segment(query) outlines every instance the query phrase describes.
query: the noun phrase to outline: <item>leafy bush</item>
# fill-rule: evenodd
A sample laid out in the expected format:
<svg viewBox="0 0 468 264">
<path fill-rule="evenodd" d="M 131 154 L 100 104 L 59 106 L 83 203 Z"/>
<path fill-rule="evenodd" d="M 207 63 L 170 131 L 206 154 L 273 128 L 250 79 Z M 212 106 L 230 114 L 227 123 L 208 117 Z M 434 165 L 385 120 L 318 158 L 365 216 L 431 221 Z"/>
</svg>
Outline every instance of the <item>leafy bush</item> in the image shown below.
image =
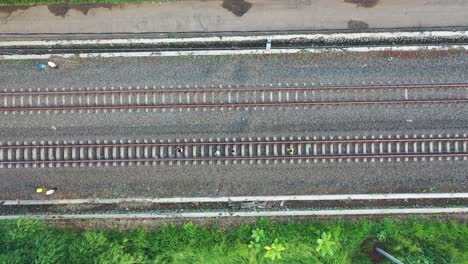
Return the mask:
<svg viewBox="0 0 468 264">
<path fill-rule="evenodd" d="M 263 229 L 255 228 L 257 229 L 252 230 L 252 233 L 251 238 L 254 240 L 251 240 L 249 245 L 248 247 L 252 249 L 259 249 L 263 246 L 261 244 L 265 238 L 265 234 Z"/>
<path fill-rule="evenodd" d="M 334 248 L 336 244 L 336 242 L 332 241 L 331 237 L 331 233 L 323 232 L 321 236 L 321 238 L 317 239 L 317 242 L 318 246 L 316 247 L 316 251 L 323 257 L 329 256 L 333 256 L 334 254 Z"/>
<path fill-rule="evenodd" d="M 285 251 L 286 249 L 283 245 L 279 243 L 278 239 L 275 239 L 271 246 L 266 246 L 263 248 L 267 251 L 266 252 L 264 255 L 264 257 L 269 259 L 272 260 L 278 260 L 282 258 L 281 256 L 281 252 Z"/>
</svg>

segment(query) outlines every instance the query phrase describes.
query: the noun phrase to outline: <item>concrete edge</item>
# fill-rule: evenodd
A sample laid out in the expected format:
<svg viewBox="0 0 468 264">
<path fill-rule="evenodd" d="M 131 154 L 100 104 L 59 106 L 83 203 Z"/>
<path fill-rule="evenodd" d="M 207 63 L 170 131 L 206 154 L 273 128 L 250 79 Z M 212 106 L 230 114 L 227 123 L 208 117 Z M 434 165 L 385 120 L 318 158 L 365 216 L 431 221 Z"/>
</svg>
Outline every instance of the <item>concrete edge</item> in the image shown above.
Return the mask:
<svg viewBox="0 0 468 264">
<path fill-rule="evenodd" d="M 61 40 L 26 40 L 0 41 L 0 47 L 28 46 L 30 47 L 34 46 L 75 45 L 117 45 L 140 44 L 156 44 L 209 43 L 245 42 L 262 41 L 287 41 L 301 39 L 299 40 L 335 42 L 359 40 L 365 39 L 368 40 L 391 40 L 403 38 L 408 39 L 431 38 L 449 38 L 453 39 L 460 38 L 468 38 L 468 31 L 458 30 L 460 31 L 452 31 L 440 30 L 438 31 L 425 31 L 413 32 L 409 31 L 397 32 L 382 32 L 338 33 L 291 34 L 254 35 L 250 36 L 220 36 L 198 37 L 164 38 L 125 38 L 113 39 Z"/>
<path fill-rule="evenodd" d="M 345 28 L 325 29 L 310 29 L 276 30 L 253 30 L 231 31 L 164 31 L 124 32 L 64 32 L 60 33 L 50 32 L 23 33 L 19 32 L 0 32 L 0 38 L 7 40 L 33 40 L 37 39 L 41 40 L 88 39 L 110 39 L 121 38 L 125 39 L 134 38 L 170 38 L 174 36 L 182 38 L 221 36 L 249 36 L 256 35 L 260 36 L 269 35 L 313 34 L 349 33 L 369 33 L 392 32 L 412 32 L 435 31 L 464 31 L 468 30 L 468 26 L 446 26 L 438 27 L 434 26 L 430 27 L 412 27 L 380 28 L 354 29 Z"/>
<path fill-rule="evenodd" d="M 50 200 L 8 200 L 0 201 L 1 206 L 34 205 L 49 205 L 104 204 L 135 203 L 208 203 L 231 202 L 260 202 L 283 201 L 315 201 L 348 200 L 395 200 L 418 199 L 464 199 L 468 198 L 468 193 L 396 193 L 394 194 L 347 194 L 325 195 L 296 195 L 274 196 L 244 196 L 222 197 L 184 197 L 162 198 L 124 198 L 108 199 L 104 198 L 86 199 L 72 199 Z"/>
<path fill-rule="evenodd" d="M 451 208 L 413 208 L 379 209 L 363 209 L 341 210 L 307 210 L 301 211 L 297 210 L 293 211 L 262 211 L 234 212 L 197 212 L 175 213 L 145 213 L 123 214 L 69 214 L 47 215 L 6 215 L 0 216 L 0 220 L 14 220 L 22 217 L 26 217 L 36 219 L 119 219 L 139 219 L 143 218 L 148 219 L 188 218 L 208 218 L 231 217 L 267 217 L 290 216 L 335 216 L 380 215 L 396 215 L 419 214 L 463 214 L 468 213 L 468 207 L 455 207 Z"/>
<path fill-rule="evenodd" d="M 377 46 L 373 47 L 359 46 L 353 47 L 331 48 L 324 47 L 322 48 L 308 48 L 300 49 L 296 48 L 290 49 L 255 49 L 233 50 L 203 50 L 191 51 L 187 50 L 183 51 L 140 52 L 118 52 L 96 53 L 86 53 L 74 54 L 70 53 L 60 54 L 42 54 L 38 55 L 34 54 L 12 55 L 0 55 L 0 60 L 45 60 L 53 58 L 74 59 L 80 58 L 84 59 L 99 58 L 135 57 L 167 57 L 190 56 L 218 56 L 241 55 L 264 55 L 297 54 L 314 54 L 336 52 L 381 52 L 426 51 L 447 51 L 451 50 L 468 51 L 468 45 L 463 44 L 459 45 L 421 45 L 391 46 Z"/>
</svg>

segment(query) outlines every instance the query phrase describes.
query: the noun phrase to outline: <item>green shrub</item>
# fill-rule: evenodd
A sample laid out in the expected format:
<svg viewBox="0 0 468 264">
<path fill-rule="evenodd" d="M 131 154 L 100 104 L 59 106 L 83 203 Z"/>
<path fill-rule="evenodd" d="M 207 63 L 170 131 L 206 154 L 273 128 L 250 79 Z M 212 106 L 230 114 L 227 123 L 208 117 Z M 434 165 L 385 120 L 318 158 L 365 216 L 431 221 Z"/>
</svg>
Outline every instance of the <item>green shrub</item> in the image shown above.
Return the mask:
<svg viewBox="0 0 468 264">
<path fill-rule="evenodd" d="M 323 232 L 321 236 L 321 238 L 317 239 L 317 245 L 316 250 L 322 257 L 331 256 L 331 258 L 334 254 L 334 249 L 336 246 L 336 242 L 334 242 L 331 238 L 331 233 Z"/>
</svg>

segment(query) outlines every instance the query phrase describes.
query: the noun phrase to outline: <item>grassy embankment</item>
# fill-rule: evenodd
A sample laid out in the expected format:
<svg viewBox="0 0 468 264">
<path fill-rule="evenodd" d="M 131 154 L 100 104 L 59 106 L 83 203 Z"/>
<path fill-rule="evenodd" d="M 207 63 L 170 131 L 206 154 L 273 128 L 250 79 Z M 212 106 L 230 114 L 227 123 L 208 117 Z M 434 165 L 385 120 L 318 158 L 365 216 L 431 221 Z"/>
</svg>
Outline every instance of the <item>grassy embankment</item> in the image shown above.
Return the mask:
<svg viewBox="0 0 468 264">
<path fill-rule="evenodd" d="M 0 6 L 5 5 L 30 5 L 53 4 L 122 4 L 130 3 L 153 2 L 162 2 L 175 1 L 173 0 L 0 0 Z"/>
<path fill-rule="evenodd" d="M 371 246 L 366 241 L 380 242 L 387 250 L 406 263 L 465 263 L 468 258 L 468 225 L 463 223 L 416 220 L 389 220 L 377 221 L 363 220 L 348 222 L 340 221 L 289 223 L 279 223 L 261 219 L 254 226 L 244 225 L 224 231 L 214 228 L 202 228 L 189 223 L 182 227 L 171 226 L 154 230 L 137 229 L 126 232 L 113 230 L 101 231 L 75 231 L 67 229 L 47 227 L 41 222 L 23 219 L 16 222 L 12 221 L 0 221 L 0 263 L 132 263 L 291 263 L 371 263 L 370 257 L 363 252 Z M 323 246 L 318 247 L 320 238 Z"/>
</svg>

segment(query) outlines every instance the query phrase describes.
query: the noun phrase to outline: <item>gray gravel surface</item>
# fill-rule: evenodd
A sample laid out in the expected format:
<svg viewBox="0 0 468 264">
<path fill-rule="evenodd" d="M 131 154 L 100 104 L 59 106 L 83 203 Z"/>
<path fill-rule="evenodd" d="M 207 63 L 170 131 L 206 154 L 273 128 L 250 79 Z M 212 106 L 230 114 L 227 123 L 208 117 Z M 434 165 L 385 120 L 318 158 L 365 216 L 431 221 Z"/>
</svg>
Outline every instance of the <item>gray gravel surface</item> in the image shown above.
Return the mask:
<svg viewBox="0 0 468 264">
<path fill-rule="evenodd" d="M 388 82 L 397 83 L 420 83 L 467 82 L 468 57 L 465 52 L 456 52 L 447 53 L 422 52 L 416 53 L 350 53 L 308 54 L 273 56 L 249 56 L 175 57 L 153 58 L 124 58 L 89 60 L 58 61 L 60 69 L 41 71 L 37 65 L 38 61 L 0 62 L 0 78 L 3 89 L 40 88 L 123 86 L 139 86 L 234 85 L 253 85 L 286 84 L 321 83 L 334 85 Z"/>
<path fill-rule="evenodd" d="M 400 192 L 425 191 L 466 191 L 468 161 L 438 161 L 414 162 L 401 162 L 234 165 L 98 167 L 0 169 L 0 199 L 46 198 L 34 193 L 37 186 L 60 188 L 52 198 L 89 197 L 230 195 Z M 163 86 L 224 85 L 265 86 L 282 84 L 297 85 L 346 85 L 392 83 L 468 83 L 468 55 L 460 52 L 440 53 L 421 52 L 401 54 L 382 53 L 278 56 L 266 57 L 204 57 L 129 59 L 108 59 L 59 62 L 60 69 L 41 71 L 37 70 L 37 61 L 15 62 L 0 62 L 0 89 L 56 88 L 118 86 Z M 5 114 L 0 115 L 0 142 L 17 141 L 111 139 L 143 139 L 281 136 L 344 136 L 466 133 L 468 129 L 468 109 L 466 104 L 451 105 L 424 105 L 412 106 L 390 105 L 349 107 L 278 108 L 194 111 L 162 111 L 150 112 Z"/>
<path fill-rule="evenodd" d="M 26 168 L 20 169 L 0 169 L 0 185 L 2 189 L 0 199 L 48 199 L 83 197 L 116 197 L 139 196 L 164 197 L 191 196 L 257 195 L 344 193 L 384 193 L 433 191 L 437 192 L 466 191 L 468 180 L 466 173 L 467 161 L 432 161 L 418 162 L 408 161 L 406 162 L 331 163 L 247 165 L 200 165 L 129 167 L 91 167 L 63 168 L 53 169 L 49 168 L 35 169 Z M 58 191 L 51 198 L 34 193 L 37 186 L 58 187 Z"/>
<path fill-rule="evenodd" d="M 285 108 L 267 108 L 263 110 L 243 109 L 218 111 L 169 111 L 96 114 L 97 113 L 21 114 L 0 115 L 0 122 L 4 125 L 0 126 L 1 141 L 65 140 L 114 139 L 195 138 L 222 137 L 290 136 L 294 135 L 301 136 L 311 135 L 322 136 L 332 135 L 337 136 L 356 135 L 434 133 L 461 133 L 466 132 L 468 122 L 467 107 L 463 104 L 451 105 L 427 105 L 407 106 L 395 105 L 340 107 L 317 107 L 305 109 Z"/>
</svg>

